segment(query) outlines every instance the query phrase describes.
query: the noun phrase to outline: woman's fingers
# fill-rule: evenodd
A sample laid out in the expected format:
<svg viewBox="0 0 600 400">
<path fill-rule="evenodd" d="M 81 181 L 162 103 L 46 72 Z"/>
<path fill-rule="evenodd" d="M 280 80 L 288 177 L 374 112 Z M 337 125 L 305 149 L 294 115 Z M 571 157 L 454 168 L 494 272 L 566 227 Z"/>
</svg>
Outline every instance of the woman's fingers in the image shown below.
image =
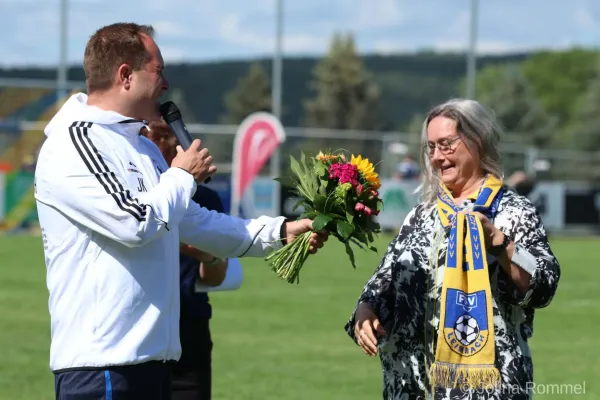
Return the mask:
<svg viewBox="0 0 600 400">
<path fill-rule="evenodd" d="M 368 319 L 363 321 L 359 321 L 355 330 L 355 335 L 357 339 L 357 342 L 366 354 L 370 356 L 376 356 L 378 349 L 377 344 L 377 340 L 374 333 L 373 328 L 373 320 Z M 374 320 L 378 320 L 375 317 Z"/>
<path fill-rule="evenodd" d="M 375 318 L 373 322 L 373 325 L 374 329 L 378 335 L 385 335 L 385 331 L 383 327 L 377 318 Z"/>
</svg>

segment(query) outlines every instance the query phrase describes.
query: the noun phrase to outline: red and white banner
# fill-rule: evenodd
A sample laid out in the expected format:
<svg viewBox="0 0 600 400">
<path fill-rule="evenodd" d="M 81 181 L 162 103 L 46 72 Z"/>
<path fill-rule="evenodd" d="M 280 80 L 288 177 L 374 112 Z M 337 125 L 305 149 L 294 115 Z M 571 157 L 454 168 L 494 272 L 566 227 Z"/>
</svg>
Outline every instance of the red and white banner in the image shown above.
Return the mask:
<svg viewBox="0 0 600 400">
<path fill-rule="evenodd" d="M 232 184 L 231 212 L 234 216 L 238 214 L 240 202 L 249 187 L 254 179 L 256 177 L 272 155 L 285 140 L 285 133 L 283 127 L 278 119 L 274 115 L 264 112 L 258 112 L 250 115 L 240 124 L 235 137 L 233 155 Z"/>
</svg>

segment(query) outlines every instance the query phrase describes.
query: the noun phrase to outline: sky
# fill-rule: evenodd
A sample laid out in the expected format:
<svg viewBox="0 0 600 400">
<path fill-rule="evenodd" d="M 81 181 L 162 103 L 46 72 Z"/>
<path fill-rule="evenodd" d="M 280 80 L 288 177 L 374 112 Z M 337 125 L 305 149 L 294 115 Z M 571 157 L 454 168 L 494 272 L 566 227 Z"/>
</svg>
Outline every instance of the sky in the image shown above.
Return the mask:
<svg viewBox="0 0 600 400">
<path fill-rule="evenodd" d="M 68 60 L 71 65 L 81 65 L 86 41 L 98 27 L 115 22 L 129 21 L 151 24 L 157 29 L 156 38 L 166 62 L 202 62 L 272 56 L 275 45 L 276 0 L 69 0 L 68 27 Z M 469 36 L 470 0 L 284 0 L 284 31 L 283 52 L 287 56 L 320 55 L 325 53 L 333 32 L 353 32 L 360 53 L 388 54 L 421 50 L 462 51 L 466 48 Z M 515 52 L 534 49 L 562 49 L 574 46 L 597 47 L 600 42 L 600 0 L 479 0 L 477 52 L 482 54 Z M 56 66 L 59 60 L 60 0 L 0 0 L 0 14 L 4 17 L 0 27 L 0 67 L 31 66 Z"/>
</svg>

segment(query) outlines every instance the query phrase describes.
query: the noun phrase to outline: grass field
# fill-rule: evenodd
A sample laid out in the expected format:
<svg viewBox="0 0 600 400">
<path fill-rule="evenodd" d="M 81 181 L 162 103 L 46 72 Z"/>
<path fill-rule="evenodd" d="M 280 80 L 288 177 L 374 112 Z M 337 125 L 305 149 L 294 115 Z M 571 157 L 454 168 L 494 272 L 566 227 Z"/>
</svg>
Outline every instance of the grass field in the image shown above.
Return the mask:
<svg viewBox="0 0 600 400">
<path fill-rule="evenodd" d="M 342 248 L 336 243 L 328 243 L 328 247 L 308 261 L 303 272 L 300 285 L 291 285 L 277 279 L 260 258 L 243 260 L 246 273 L 243 288 L 236 292 L 213 294 L 214 315 L 212 326 L 214 349 L 214 399 L 301 400 L 381 399 L 381 373 L 378 359 L 366 357 L 346 336 L 343 327 L 366 280 L 378 263 L 380 255 L 364 253 L 358 254 L 359 266 L 355 271 L 348 265 Z M 547 394 L 534 397 L 562 399 L 575 398 L 600 399 L 600 358 L 598 332 L 593 331 L 600 326 L 600 307 L 598 286 L 600 281 L 600 239 L 553 239 L 552 244 L 562 266 L 562 276 L 557 296 L 549 308 L 537 311 L 534 336 L 531 342 L 535 366 L 535 381 L 539 385 L 585 385 L 585 394 L 569 395 L 563 386 L 559 395 L 555 386 L 540 386 Z M 45 271 L 41 239 L 35 236 L 0 237 L 0 348 L 4 362 L 0 363 L 0 399 L 40 400 L 53 398 L 53 377 L 48 367 L 49 325 Z M 379 248 L 382 253 L 390 237 L 382 238 Z"/>
</svg>

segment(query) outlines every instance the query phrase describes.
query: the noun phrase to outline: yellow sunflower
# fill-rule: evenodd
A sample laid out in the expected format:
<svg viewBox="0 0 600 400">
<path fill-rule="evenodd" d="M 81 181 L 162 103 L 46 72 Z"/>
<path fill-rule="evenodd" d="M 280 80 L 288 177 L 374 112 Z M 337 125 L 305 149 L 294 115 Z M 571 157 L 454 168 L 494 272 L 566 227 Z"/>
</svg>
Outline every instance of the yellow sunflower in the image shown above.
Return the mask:
<svg viewBox="0 0 600 400">
<path fill-rule="evenodd" d="M 362 174 L 369 184 L 370 187 L 374 189 L 379 189 L 381 185 L 379 177 L 377 173 L 375 172 L 373 164 L 367 158 L 363 159 L 360 155 L 356 157 L 352 154 L 351 160 L 351 164 L 356 165 L 359 172 Z"/>
</svg>

